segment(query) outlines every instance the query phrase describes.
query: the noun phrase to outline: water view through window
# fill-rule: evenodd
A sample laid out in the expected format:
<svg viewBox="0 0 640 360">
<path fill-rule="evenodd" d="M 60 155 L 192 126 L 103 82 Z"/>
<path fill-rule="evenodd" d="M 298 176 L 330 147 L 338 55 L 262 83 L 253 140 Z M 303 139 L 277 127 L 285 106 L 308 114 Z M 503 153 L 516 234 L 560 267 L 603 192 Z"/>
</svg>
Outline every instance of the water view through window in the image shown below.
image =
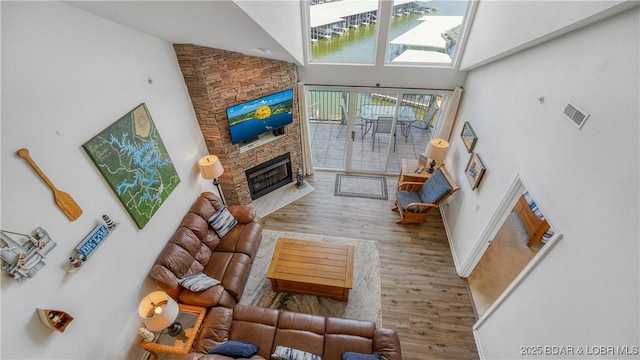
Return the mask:
<svg viewBox="0 0 640 360">
<path fill-rule="evenodd" d="M 444 0 L 422 1 L 395 0 L 390 25 L 386 56 L 386 62 L 450 63 L 455 53 L 460 27 L 464 20 L 464 16 L 468 4 L 468 0 Z M 310 4 L 311 48 L 311 60 L 319 62 L 338 62 L 373 63 L 378 23 L 378 5 L 377 1 L 346 0 L 320 3 L 320 0 L 312 0 Z"/>
</svg>

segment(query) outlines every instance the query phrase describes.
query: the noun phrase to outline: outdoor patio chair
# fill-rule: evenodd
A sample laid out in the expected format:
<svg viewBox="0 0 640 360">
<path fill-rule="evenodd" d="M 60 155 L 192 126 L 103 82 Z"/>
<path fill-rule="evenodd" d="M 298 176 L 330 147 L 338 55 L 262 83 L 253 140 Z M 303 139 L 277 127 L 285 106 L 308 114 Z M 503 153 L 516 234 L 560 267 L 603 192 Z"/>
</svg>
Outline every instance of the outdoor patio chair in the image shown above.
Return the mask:
<svg viewBox="0 0 640 360">
<path fill-rule="evenodd" d="M 459 189 L 455 182 L 445 167 L 441 166 L 434 171 L 434 172 L 424 184 L 419 182 L 404 182 L 398 185 L 395 204 L 393 211 L 398 211 L 402 218 L 395 223 L 400 224 L 421 223 L 426 222 L 428 214 L 433 210 L 437 208 Z"/>
<path fill-rule="evenodd" d="M 394 146 L 393 151 L 396 152 L 396 143 L 395 130 L 393 127 L 393 117 L 384 117 L 380 116 L 373 126 L 373 130 L 372 137 L 373 138 L 372 145 L 372 151 L 375 150 L 375 146 L 377 135 L 381 133 L 386 134 L 390 134 L 390 136 L 393 136 L 393 140 Z"/>
<path fill-rule="evenodd" d="M 427 130 L 428 131 L 431 127 L 431 122 L 434 117 L 437 113 L 439 109 L 440 109 L 436 103 L 433 103 L 428 109 L 423 119 L 424 120 L 417 120 L 413 122 L 408 126 L 411 127 L 416 127 L 423 130 Z"/>
<path fill-rule="evenodd" d="M 336 137 L 339 137 L 343 129 L 347 126 L 348 122 L 348 118 L 346 114 L 344 103 L 343 104 L 341 100 L 340 108 L 341 112 L 341 118 L 340 129 Z M 355 119 L 354 130 L 356 126 L 357 127 L 360 127 L 361 135 L 361 139 L 363 139 L 365 135 L 364 128 L 365 124 L 362 120 L 361 118 L 357 117 Z"/>
</svg>

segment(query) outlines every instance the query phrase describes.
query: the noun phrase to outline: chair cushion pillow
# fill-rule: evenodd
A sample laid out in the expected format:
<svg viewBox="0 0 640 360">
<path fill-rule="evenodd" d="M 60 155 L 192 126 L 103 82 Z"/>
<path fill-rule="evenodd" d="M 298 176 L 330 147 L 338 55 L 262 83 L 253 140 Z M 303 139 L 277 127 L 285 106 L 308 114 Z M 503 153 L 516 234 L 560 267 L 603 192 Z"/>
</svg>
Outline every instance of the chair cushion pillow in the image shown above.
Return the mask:
<svg viewBox="0 0 640 360">
<path fill-rule="evenodd" d="M 275 352 L 271 355 L 271 359 L 276 360 L 322 360 L 320 356 L 300 350 L 283 346 L 276 346 Z"/>
<path fill-rule="evenodd" d="M 212 278 L 201 272 L 188 276 L 184 278 L 178 279 L 178 283 L 182 286 L 194 292 L 198 292 L 203 291 L 207 289 L 216 285 L 220 284 L 220 281 Z"/>
<path fill-rule="evenodd" d="M 406 209 L 407 205 L 411 204 L 412 203 L 422 203 L 422 201 L 418 195 L 417 193 L 409 191 L 397 191 L 396 196 L 396 198 L 401 208 Z M 416 210 L 412 206 L 407 210 L 412 211 Z"/>
<path fill-rule="evenodd" d="M 378 360 L 382 359 L 381 355 L 379 354 L 364 354 L 352 352 L 344 352 L 342 355 L 342 360 Z"/>
<path fill-rule="evenodd" d="M 436 169 L 434 172 L 422 187 L 418 193 L 418 195 L 423 203 L 436 204 L 443 198 L 451 192 L 451 188 L 448 182 L 440 169 Z"/>
<path fill-rule="evenodd" d="M 224 206 L 216 211 L 208 220 L 209 225 L 214 229 L 220 238 L 223 238 L 238 222 L 229 211 L 226 206 Z"/>
<path fill-rule="evenodd" d="M 218 345 L 209 351 L 209 354 L 215 354 L 227 356 L 235 358 L 250 358 L 258 352 L 259 347 L 252 343 L 239 340 L 229 340 L 225 342 Z"/>
</svg>

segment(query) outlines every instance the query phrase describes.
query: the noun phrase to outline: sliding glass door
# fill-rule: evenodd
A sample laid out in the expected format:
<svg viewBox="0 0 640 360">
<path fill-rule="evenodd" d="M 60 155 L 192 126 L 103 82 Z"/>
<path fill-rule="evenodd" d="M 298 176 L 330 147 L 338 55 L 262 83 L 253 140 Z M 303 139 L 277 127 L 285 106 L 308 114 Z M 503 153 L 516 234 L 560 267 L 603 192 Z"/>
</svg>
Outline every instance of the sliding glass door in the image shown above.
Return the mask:
<svg viewBox="0 0 640 360">
<path fill-rule="evenodd" d="M 440 117 L 439 110 L 446 93 L 423 91 L 404 91 L 400 89 L 366 89 L 323 87 L 306 87 L 307 116 L 308 117 L 312 158 L 315 168 L 341 170 L 366 173 L 399 173 L 403 158 L 416 159 L 425 150 L 433 129 Z"/>
</svg>

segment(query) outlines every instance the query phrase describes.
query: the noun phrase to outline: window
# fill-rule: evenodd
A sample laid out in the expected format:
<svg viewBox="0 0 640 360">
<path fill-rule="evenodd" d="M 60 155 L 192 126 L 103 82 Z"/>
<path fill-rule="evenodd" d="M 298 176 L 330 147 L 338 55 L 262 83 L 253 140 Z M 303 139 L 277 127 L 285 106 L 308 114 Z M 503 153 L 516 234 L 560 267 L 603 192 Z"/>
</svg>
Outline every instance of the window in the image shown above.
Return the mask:
<svg viewBox="0 0 640 360">
<path fill-rule="evenodd" d="M 395 0 L 391 16 L 391 25 L 388 38 L 386 62 L 431 63 L 452 63 L 456 51 L 465 14 L 468 4 L 468 0 L 451 0 L 417 1 Z"/>
<path fill-rule="evenodd" d="M 473 0 L 430 0 L 424 1 L 396 0 L 392 2 L 381 0 L 309 0 L 308 7 L 309 42 L 308 63 L 351 63 L 374 64 L 377 51 L 384 51 L 385 64 L 422 64 L 453 65 L 461 50 L 468 21 L 470 17 Z M 380 34 L 387 34 L 386 47 L 379 44 Z"/>
<path fill-rule="evenodd" d="M 402 159 L 417 159 L 426 148 L 429 141 L 441 126 L 445 117 L 440 115 L 445 100 L 451 92 L 435 90 L 358 88 L 319 86 L 306 86 L 304 91 L 312 161 L 315 168 L 335 169 L 368 173 L 399 173 Z M 377 131 L 381 120 L 390 121 L 390 128 L 385 131 Z"/>
<path fill-rule="evenodd" d="M 375 53 L 374 51 L 377 35 L 376 27 L 379 5 L 377 0 L 345 0 L 339 1 L 317 0 L 311 0 L 309 4 L 309 18 L 311 50 L 311 61 L 332 62 L 340 62 L 373 63 Z"/>
</svg>

